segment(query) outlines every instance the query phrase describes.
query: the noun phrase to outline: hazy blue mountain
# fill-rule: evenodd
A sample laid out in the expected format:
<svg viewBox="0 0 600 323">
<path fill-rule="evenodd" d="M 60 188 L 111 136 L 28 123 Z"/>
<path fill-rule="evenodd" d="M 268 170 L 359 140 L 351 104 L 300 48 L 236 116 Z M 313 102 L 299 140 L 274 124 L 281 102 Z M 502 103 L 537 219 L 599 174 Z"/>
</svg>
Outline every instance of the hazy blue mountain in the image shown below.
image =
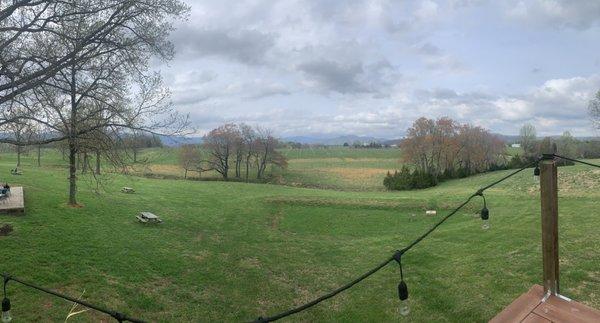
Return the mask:
<svg viewBox="0 0 600 323">
<path fill-rule="evenodd" d="M 368 136 L 346 135 L 308 135 L 306 136 L 299 136 L 285 137 L 280 139 L 283 141 L 296 142 L 304 144 L 311 144 L 334 145 L 343 145 L 344 143 L 353 144 L 354 142 L 369 143 L 373 142 L 377 143 L 381 143 L 389 139 L 384 138 L 380 138 Z"/>
<path fill-rule="evenodd" d="M 174 136 L 159 136 L 163 145 L 172 147 L 176 147 L 187 144 L 201 144 L 203 140 L 202 141 L 202 137 L 194 137 Z"/>
</svg>

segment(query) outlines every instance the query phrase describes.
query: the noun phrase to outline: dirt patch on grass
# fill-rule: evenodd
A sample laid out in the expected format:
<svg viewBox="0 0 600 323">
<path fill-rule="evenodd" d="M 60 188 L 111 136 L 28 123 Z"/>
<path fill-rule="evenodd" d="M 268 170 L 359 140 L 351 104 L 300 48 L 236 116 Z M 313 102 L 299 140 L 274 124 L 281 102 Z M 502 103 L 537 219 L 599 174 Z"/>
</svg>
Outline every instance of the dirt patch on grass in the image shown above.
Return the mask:
<svg viewBox="0 0 600 323">
<path fill-rule="evenodd" d="M 278 212 L 272 215 L 271 221 L 270 225 L 271 229 L 276 230 L 278 229 L 282 218 L 282 212 L 280 209 Z"/>
<path fill-rule="evenodd" d="M 254 269 L 259 268 L 261 267 L 260 262 L 257 258 L 251 257 L 253 258 L 245 258 L 240 260 L 240 267 L 248 269 Z"/>
<path fill-rule="evenodd" d="M 198 252 L 198 253 L 191 256 L 193 259 L 199 262 L 203 262 L 210 254 L 211 253 L 207 250 L 202 250 Z"/>
</svg>

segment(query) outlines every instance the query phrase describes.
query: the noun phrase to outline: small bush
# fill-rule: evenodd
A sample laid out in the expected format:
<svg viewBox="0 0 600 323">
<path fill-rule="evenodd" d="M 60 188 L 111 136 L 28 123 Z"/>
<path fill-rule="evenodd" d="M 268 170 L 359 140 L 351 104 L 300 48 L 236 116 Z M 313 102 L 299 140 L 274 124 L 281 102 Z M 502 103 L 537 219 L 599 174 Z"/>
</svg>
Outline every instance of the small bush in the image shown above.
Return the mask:
<svg viewBox="0 0 600 323">
<path fill-rule="evenodd" d="M 399 172 L 395 171 L 392 175 L 389 171 L 384 179 L 384 186 L 389 190 L 402 190 L 421 189 L 436 186 L 439 181 L 437 176 L 433 174 L 417 171 L 419 170 L 411 171 L 407 166 L 403 166 Z"/>
<path fill-rule="evenodd" d="M 9 224 L 4 224 L 4 225 L 0 227 L 0 236 L 5 236 L 9 234 L 9 233 L 13 231 L 13 227 Z"/>
</svg>

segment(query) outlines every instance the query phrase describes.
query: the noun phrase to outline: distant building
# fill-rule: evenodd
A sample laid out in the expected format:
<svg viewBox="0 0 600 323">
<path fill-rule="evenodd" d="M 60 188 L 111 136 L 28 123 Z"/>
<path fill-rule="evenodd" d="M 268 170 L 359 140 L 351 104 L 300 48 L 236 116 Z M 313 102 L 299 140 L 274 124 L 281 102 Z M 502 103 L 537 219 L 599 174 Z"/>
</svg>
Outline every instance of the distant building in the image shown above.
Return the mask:
<svg viewBox="0 0 600 323">
<path fill-rule="evenodd" d="M 513 148 L 521 148 L 521 144 L 519 143 L 514 143 L 510 146 Z"/>
</svg>

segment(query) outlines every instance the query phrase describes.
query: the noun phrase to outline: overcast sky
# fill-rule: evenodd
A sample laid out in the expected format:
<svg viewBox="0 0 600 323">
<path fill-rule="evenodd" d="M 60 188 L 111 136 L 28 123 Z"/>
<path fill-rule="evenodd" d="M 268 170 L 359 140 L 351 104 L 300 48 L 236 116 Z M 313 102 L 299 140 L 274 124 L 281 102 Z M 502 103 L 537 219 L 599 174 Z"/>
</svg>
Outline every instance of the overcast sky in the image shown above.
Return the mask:
<svg viewBox="0 0 600 323">
<path fill-rule="evenodd" d="M 506 134 L 516 134 L 521 125 L 528 122 L 536 126 L 539 134 L 559 134 L 568 129 L 575 135 L 597 135 L 587 117 L 587 102 L 600 87 L 600 1 L 573 0 L 491 1 L 480 0 L 426 1 L 377 0 L 337 1 L 184 0 L 192 7 L 188 21 L 178 24 L 171 37 L 177 52 L 175 59 L 161 69 L 166 82 L 173 92 L 173 101 L 178 110 L 189 113 L 200 134 L 224 122 L 244 122 L 272 128 L 280 136 L 316 134 L 348 134 L 398 137 L 420 116 L 435 117 L 446 116 Z"/>
</svg>

